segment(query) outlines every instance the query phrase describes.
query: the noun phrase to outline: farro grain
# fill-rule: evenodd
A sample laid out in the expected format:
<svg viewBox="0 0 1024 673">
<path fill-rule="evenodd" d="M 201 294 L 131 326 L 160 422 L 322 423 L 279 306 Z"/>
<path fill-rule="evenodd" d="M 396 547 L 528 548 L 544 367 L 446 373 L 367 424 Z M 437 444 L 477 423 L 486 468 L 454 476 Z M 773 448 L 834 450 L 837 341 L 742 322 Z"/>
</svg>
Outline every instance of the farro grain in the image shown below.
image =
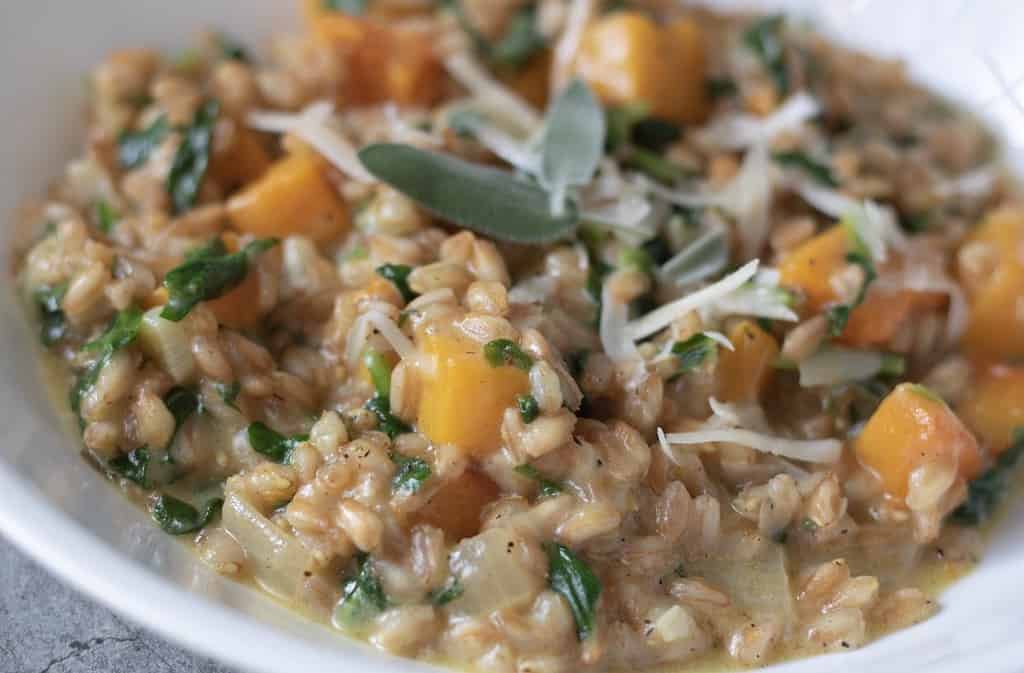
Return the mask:
<svg viewBox="0 0 1024 673">
<path fill-rule="evenodd" d="M 817 315 L 801 323 L 787 334 L 782 345 L 781 354 L 786 358 L 797 363 L 801 362 L 814 354 L 825 339 L 827 333 L 828 325 L 825 315 Z"/>
</svg>

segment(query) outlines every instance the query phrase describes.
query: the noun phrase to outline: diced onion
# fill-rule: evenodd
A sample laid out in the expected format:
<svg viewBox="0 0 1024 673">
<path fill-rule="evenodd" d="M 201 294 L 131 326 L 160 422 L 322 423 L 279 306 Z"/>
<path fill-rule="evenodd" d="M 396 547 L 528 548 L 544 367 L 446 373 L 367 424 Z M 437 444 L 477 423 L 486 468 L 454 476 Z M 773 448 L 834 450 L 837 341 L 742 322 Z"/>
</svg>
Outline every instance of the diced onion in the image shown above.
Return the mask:
<svg viewBox="0 0 1024 673">
<path fill-rule="evenodd" d="M 159 316 L 164 307 L 160 306 L 149 310 L 143 315 L 138 334 L 139 345 L 146 355 L 159 364 L 160 368 L 169 374 L 175 383 L 182 384 L 192 379 L 195 371 L 195 363 L 191 348 L 191 341 L 183 323 L 168 320 Z"/>
<path fill-rule="evenodd" d="M 797 460 L 819 463 L 834 463 L 839 460 L 842 449 L 842 442 L 834 439 L 814 440 L 797 440 L 774 436 L 737 428 L 716 429 L 712 428 L 690 432 L 665 434 L 664 438 L 667 445 L 678 444 L 688 445 L 721 442 L 739 444 L 762 452 Z"/>
</svg>

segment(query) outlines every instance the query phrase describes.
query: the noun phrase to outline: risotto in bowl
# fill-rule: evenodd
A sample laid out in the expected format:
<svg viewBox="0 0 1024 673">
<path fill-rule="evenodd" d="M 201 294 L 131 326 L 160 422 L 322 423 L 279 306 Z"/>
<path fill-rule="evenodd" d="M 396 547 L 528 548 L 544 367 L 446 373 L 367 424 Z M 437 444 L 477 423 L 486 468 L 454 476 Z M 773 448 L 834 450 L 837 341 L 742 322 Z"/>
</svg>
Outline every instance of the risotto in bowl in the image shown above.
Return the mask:
<svg viewBox="0 0 1024 673">
<path fill-rule="evenodd" d="M 903 64 L 841 46 L 794 16 L 723 13 L 663 2 L 310 0 L 298 6 L 302 28 L 253 45 L 214 29 L 172 52 L 141 46 L 111 51 L 89 71 L 86 129 L 51 189 L 24 209 L 11 272 L 60 414 L 90 464 L 214 572 L 263 592 L 312 621 L 389 653 L 480 671 L 531 673 L 753 667 L 797 656 L 852 650 L 942 611 L 941 590 L 983 557 L 987 529 L 1013 491 L 1024 444 L 1024 199 L 1001 161 L 1001 140 L 973 116 L 913 80 Z"/>
</svg>

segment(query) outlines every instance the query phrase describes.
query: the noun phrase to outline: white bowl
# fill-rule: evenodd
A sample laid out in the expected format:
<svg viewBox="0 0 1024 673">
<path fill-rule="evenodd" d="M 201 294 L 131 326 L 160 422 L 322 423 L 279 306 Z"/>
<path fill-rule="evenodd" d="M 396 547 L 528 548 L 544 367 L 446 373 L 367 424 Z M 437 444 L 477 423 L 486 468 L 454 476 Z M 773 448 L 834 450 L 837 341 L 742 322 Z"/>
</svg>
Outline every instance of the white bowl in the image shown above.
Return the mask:
<svg viewBox="0 0 1024 673">
<path fill-rule="evenodd" d="M 227 581 L 204 568 L 185 547 L 153 526 L 145 512 L 131 505 L 78 455 L 78 442 L 61 431 L 40 378 L 34 333 L 15 300 L 9 271 L 0 298 L 0 428 L 6 428 L 0 447 L 0 529 L 14 543 L 74 586 L 129 618 L 195 650 L 246 670 L 278 673 L 286 671 L 336 672 L 433 670 L 427 666 L 383 655 L 324 627 L 306 622 L 249 588 Z M 152 44 L 168 50 L 182 47 L 200 26 L 218 26 L 239 37 L 258 40 L 295 24 L 293 1 L 167 0 L 90 0 L 86 2 L 12 0 L 0 8 L 0 78 L 7 90 L 0 99 L 2 150 L 0 154 L 0 207 L 8 215 L 26 198 L 38 196 L 80 146 L 83 76 L 110 48 Z M 830 0 L 819 7 L 819 25 L 842 39 L 909 59 L 917 75 L 985 115 L 1010 142 L 1010 160 L 1020 170 L 1024 165 L 1024 109 L 1007 97 L 1006 89 L 1024 81 L 1024 4 L 1016 0 L 910 0 L 904 1 Z M 782 664 L 769 669 L 778 672 L 857 670 L 944 673 L 1020 671 L 1024 657 L 1024 581 L 1024 508 L 1019 507 L 1000 528 L 982 566 L 943 595 L 938 617 L 855 652 Z M 0 239 L 7 270 L 12 268 L 11 236 L 6 233 Z M 814 2 L 769 3 L 806 11 Z"/>
</svg>

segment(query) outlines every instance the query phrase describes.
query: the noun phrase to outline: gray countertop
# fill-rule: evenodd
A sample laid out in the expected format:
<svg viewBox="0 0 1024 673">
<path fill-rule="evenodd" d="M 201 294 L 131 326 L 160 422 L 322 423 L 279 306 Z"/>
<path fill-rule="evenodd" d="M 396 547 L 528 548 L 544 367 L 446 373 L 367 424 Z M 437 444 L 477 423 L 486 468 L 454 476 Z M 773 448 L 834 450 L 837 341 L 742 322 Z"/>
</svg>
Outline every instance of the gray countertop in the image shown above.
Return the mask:
<svg viewBox="0 0 1024 673">
<path fill-rule="evenodd" d="M 230 669 L 188 652 L 129 623 L 65 585 L 0 537 L 0 673 L 233 673 Z"/>
</svg>

